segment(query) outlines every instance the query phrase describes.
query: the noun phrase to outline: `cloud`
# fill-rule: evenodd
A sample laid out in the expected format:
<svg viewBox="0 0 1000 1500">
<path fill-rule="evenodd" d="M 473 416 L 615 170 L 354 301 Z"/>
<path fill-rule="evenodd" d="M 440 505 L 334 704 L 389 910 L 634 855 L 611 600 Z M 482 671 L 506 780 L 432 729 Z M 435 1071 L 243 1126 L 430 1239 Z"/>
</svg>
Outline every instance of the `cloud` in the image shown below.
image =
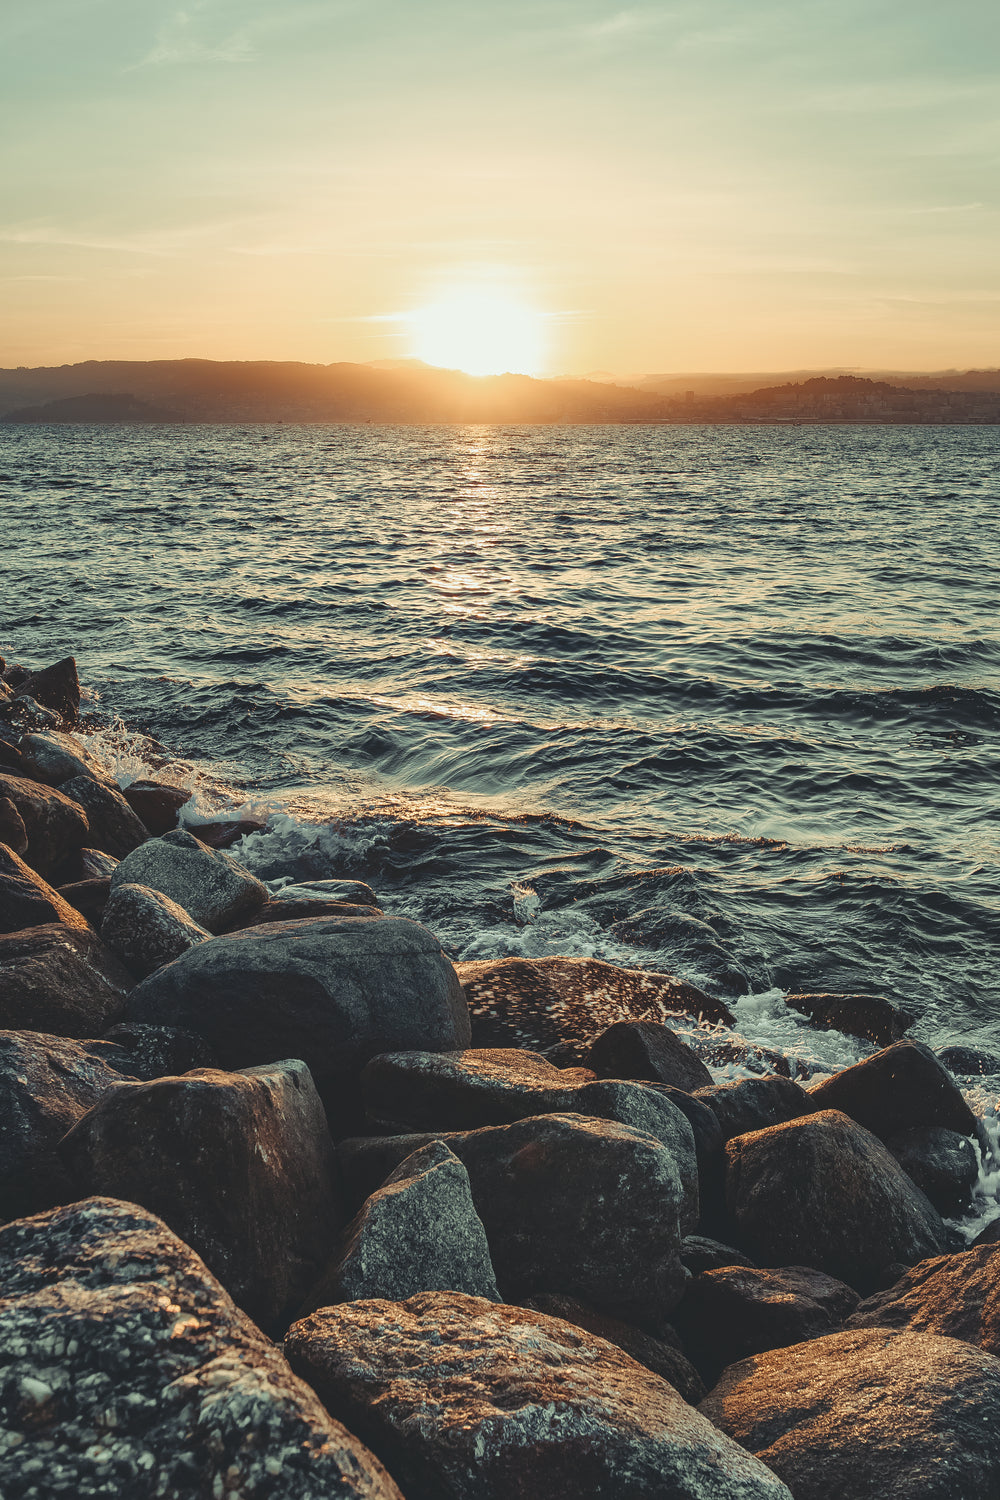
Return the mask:
<svg viewBox="0 0 1000 1500">
<path fill-rule="evenodd" d="M 146 55 L 125 71 L 132 71 L 145 67 L 195 63 L 218 62 L 231 64 L 245 62 L 254 55 L 245 29 L 238 29 L 229 36 L 212 43 L 200 36 L 198 22 L 191 10 L 178 10 L 158 29 L 153 47 Z M 195 5 L 194 11 L 204 10 L 203 5 Z"/>
</svg>

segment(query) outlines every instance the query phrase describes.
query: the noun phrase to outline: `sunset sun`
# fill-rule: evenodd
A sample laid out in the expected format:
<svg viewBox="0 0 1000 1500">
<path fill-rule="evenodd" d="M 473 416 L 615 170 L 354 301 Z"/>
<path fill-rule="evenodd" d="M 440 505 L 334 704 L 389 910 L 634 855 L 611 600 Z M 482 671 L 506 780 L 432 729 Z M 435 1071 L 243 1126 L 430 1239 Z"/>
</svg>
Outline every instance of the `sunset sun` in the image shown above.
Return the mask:
<svg viewBox="0 0 1000 1500">
<path fill-rule="evenodd" d="M 413 353 L 428 364 L 480 376 L 506 373 L 537 374 L 543 365 L 543 318 L 538 312 L 503 293 L 479 289 L 465 289 L 452 292 L 409 315 Z"/>
</svg>

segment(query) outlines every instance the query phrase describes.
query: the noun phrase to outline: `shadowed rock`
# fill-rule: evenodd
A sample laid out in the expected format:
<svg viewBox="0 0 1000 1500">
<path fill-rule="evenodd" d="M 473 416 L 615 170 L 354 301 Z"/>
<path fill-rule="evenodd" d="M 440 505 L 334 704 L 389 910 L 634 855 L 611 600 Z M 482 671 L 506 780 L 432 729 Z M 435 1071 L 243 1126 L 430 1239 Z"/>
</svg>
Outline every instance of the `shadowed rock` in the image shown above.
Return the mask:
<svg viewBox="0 0 1000 1500">
<path fill-rule="evenodd" d="M 177 827 L 179 810 L 191 799 L 192 793 L 190 789 L 151 780 L 136 780 L 125 787 L 123 793 L 129 804 L 152 835 L 161 836 Z"/>
<path fill-rule="evenodd" d="M 590 1048 L 586 1063 L 599 1077 L 653 1081 L 679 1088 L 687 1092 L 714 1084 L 711 1073 L 695 1052 L 662 1023 L 639 1021 L 617 1023 L 601 1034 Z"/>
<path fill-rule="evenodd" d="M 84 931 L 88 930 L 88 924 L 84 916 L 6 845 L 0 844 L 0 933 L 16 933 L 22 930 L 54 923 L 61 923 L 67 927 Z"/>
<path fill-rule="evenodd" d="M 23 855 L 28 849 L 28 839 L 25 825 L 15 804 L 8 797 L 0 797 L 0 842 L 16 854 Z"/>
<path fill-rule="evenodd" d="M 86 842 L 89 825 L 85 812 L 77 803 L 56 790 L 25 778 L 12 776 L 0 771 L 0 795 L 14 805 L 25 829 L 28 844 L 23 857 L 31 867 L 47 877 L 55 873 L 64 860 L 76 852 Z"/>
<path fill-rule="evenodd" d="M 67 657 L 46 668 L 30 674 L 18 686 L 18 694 L 32 698 L 38 703 L 56 713 L 67 727 L 72 727 L 79 719 L 80 687 L 75 658 Z"/>
<path fill-rule="evenodd" d="M 82 916 L 89 925 L 98 930 L 107 905 L 110 889 L 110 877 L 95 879 L 87 879 L 65 884 L 58 887 L 58 894 L 72 908 Z"/>
<path fill-rule="evenodd" d="M 149 839 L 150 835 L 127 801 L 116 788 L 85 776 L 65 780 L 59 789 L 85 809 L 88 820 L 90 845 L 119 860 Z"/>
<path fill-rule="evenodd" d="M 101 923 L 101 938 L 136 977 L 142 979 L 210 937 L 208 932 L 192 920 L 181 907 L 157 891 L 135 884 L 124 883 L 114 886 L 110 892 Z"/>
<path fill-rule="evenodd" d="M 511 1500 L 515 1496 L 545 1496 L 549 1500 L 660 1500 L 791 1500 L 785 1487 L 762 1465 L 720 1435 L 668 1385 L 610 1343 L 569 1324 L 538 1313 L 450 1293 L 424 1293 L 401 1304 L 375 1300 L 326 1309 L 294 1325 L 284 1345 L 293 1367 L 309 1381 L 331 1412 L 347 1414 L 403 1485 L 408 1500 Z"/>
<path fill-rule="evenodd" d="M 67 733 L 47 731 L 24 734 L 17 744 L 30 777 L 57 787 L 71 778 L 90 779 L 100 782 L 108 781 L 108 773 L 79 740 Z"/>
<path fill-rule="evenodd" d="M 126 996 L 134 980 L 94 933 L 83 927 L 54 923 L 0 936 L 0 1026 L 84 1039 L 100 1034 L 122 1017 Z"/>
<path fill-rule="evenodd" d="M 943 1216 L 956 1216 L 971 1208 L 972 1197 L 979 1175 L 979 1162 L 973 1142 L 966 1136 L 939 1126 L 917 1126 L 890 1136 L 886 1142 L 887 1148 L 903 1169 Z"/>
<path fill-rule="evenodd" d="M 788 1007 L 810 1018 L 815 1025 L 824 1029 L 832 1029 L 870 1042 L 881 1047 L 886 1047 L 902 1038 L 915 1019 L 914 1015 L 896 1006 L 884 996 L 831 992 L 827 993 L 798 993 L 786 995 L 785 1002 Z"/>
<path fill-rule="evenodd" d="M 825 1080 L 808 1091 L 817 1109 L 839 1109 L 883 1140 L 909 1127 L 937 1125 L 974 1138 L 977 1134 L 976 1118 L 949 1071 L 926 1045 L 912 1040 L 903 1040 Z"/>
<path fill-rule="evenodd" d="M 741 1079 L 696 1090 L 693 1097 L 711 1108 L 718 1121 L 725 1140 L 810 1114 L 818 1107 L 808 1092 L 792 1080 L 778 1077 Z"/>
<path fill-rule="evenodd" d="M 112 876 L 112 893 L 119 885 L 130 884 L 143 886 L 161 893 L 182 908 L 195 923 L 211 932 L 216 932 L 259 909 L 267 899 L 267 888 L 227 854 L 205 848 L 189 832 L 175 829 L 159 838 L 148 840 L 122 859 Z"/>
</svg>

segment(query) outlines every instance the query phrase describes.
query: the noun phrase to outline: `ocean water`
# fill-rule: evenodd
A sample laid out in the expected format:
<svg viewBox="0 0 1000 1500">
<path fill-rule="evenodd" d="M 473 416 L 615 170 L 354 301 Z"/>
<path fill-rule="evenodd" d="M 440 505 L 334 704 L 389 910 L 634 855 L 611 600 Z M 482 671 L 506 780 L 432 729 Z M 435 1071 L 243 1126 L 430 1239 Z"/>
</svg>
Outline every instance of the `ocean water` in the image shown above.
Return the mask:
<svg viewBox="0 0 1000 1500">
<path fill-rule="evenodd" d="M 856 990 L 885 995 L 915 1012 L 917 1037 L 1000 1050 L 1000 808 L 1000 628 L 997 616 L 1000 428 L 992 427 L 366 427 L 0 427 L 0 653 L 34 665 L 73 652 L 87 688 L 92 740 L 124 775 L 190 776 L 197 786 L 196 818 L 267 812 L 272 822 L 234 852 L 268 880 L 343 875 L 370 881 L 387 910 L 425 921 L 455 959 L 568 953 L 680 974 L 734 1005 L 745 1035 L 831 1067 L 865 1052 L 863 1044 L 813 1030 L 782 1003 L 785 991 Z"/>
</svg>

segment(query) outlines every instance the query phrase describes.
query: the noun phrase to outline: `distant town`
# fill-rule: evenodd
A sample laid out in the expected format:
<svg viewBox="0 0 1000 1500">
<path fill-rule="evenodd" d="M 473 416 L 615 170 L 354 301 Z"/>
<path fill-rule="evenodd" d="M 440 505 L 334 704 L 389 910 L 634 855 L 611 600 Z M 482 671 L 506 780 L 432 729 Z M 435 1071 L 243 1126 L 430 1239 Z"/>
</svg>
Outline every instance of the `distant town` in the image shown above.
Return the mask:
<svg viewBox="0 0 1000 1500">
<path fill-rule="evenodd" d="M 844 373 L 809 375 L 794 379 L 726 375 L 712 376 L 641 376 L 625 384 L 603 375 L 586 379 L 538 379 L 517 375 L 476 377 L 406 361 L 367 365 L 353 364 L 313 365 L 289 362 L 221 362 L 193 359 L 166 361 L 91 361 L 67 366 L 0 370 L 0 420 L 9 423 L 305 423 L 330 422 L 415 423 L 615 423 L 814 424 L 818 423 L 993 424 L 1000 422 L 1000 369 L 911 375 L 890 379 Z"/>
</svg>

